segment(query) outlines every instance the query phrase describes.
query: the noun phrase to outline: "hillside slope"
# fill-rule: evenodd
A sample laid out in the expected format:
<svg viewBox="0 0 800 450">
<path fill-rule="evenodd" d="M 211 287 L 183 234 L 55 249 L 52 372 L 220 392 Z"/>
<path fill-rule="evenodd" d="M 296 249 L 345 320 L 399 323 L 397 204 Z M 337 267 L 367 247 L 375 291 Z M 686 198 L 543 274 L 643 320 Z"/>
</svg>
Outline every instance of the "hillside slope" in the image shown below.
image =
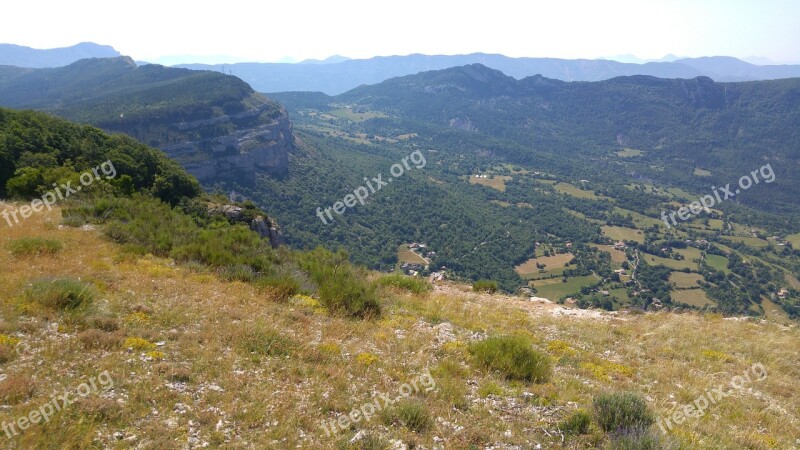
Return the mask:
<svg viewBox="0 0 800 450">
<path fill-rule="evenodd" d="M 126 133 L 147 144 L 163 149 L 202 181 L 229 178 L 254 178 L 257 171 L 278 175 L 285 174 L 288 153 L 293 148 L 294 139 L 288 118 L 280 105 L 255 92 L 245 83 L 237 78 L 213 72 L 199 72 L 153 65 L 138 67 L 130 58 L 85 59 L 62 68 L 21 71 L 15 68 L 0 68 L 0 106 L 43 110 L 79 122 L 92 124 L 108 131 Z"/>
<path fill-rule="evenodd" d="M 800 161 L 800 78 L 736 83 L 718 83 L 704 77 L 689 79 L 661 79 L 643 76 L 623 77 L 592 83 L 569 83 L 537 76 L 518 80 L 482 65 L 471 65 L 397 78 L 372 86 L 363 86 L 331 99 L 329 103 L 347 104 L 444 127 L 458 127 L 463 122 L 469 122 L 469 129 L 477 134 L 510 139 L 527 149 L 503 151 L 505 157 L 517 163 L 528 163 L 540 153 L 592 158 L 625 148 L 641 149 L 644 154 L 629 171 L 650 179 L 706 190 L 710 183 L 723 183 L 739 177 L 766 162 L 773 162 L 781 189 L 768 192 L 754 190 L 741 197 L 741 201 L 768 211 L 797 214 L 800 208 L 795 200 L 800 193 L 800 179 L 792 175 Z M 692 170 L 697 167 L 712 170 L 712 176 L 705 178 L 694 176 Z"/>
<path fill-rule="evenodd" d="M 96 230 L 62 227 L 60 210 L 33 216 L 25 227 L 0 227 L 0 252 L 5 262 L 0 279 L 0 402 L 0 423 L 9 424 L 51 401 L 50 392 L 74 392 L 91 378 L 100 380 L 89 394 L 29 428 L 1 434 L 2 447 L 31 448 L 39 446 L 164 448 L 210 446 L 257 448 L 441 448 L 620 448 L 621 438 L 603 432 L 594 421 L 580 434 L 565 433 L 566 419 L 585 409 L 592 416 L 592 403 L 601 393 L 624 390 L 640 393 L 660 422 L 652 425 L 650 435 L 661 448 L 709 449 L 732 448 L 794 448 L 800 438 L 800 393 L 797 386 L 800 332 L 796 326 L 785 327 L 761 320 L 724 320 L 714 315 L 630 314 L 553 315 L 551 308 L 520 299 L 469 293 L 458 286 L 444 285 L 425 295 L 390 289 L 380 292 L 386 306 L 380 319 L 361 321 L 328 315 L 314 300 L 302 297 L 287 302 L 277 301 L 273 294 L 248 283 L 222 281 L 216 275 L 149 255 L 138 255 L 101 237 Z M 552 379 L 543 383 L 511 380 L 478 364 L 469 349 L 485 336 L 524 335 L 554 363 Z M 26 288 L 42 276 L 85 280 L 98 292 L 92 310 L 70 312 L 40 308 L 25 299 Z M 663 421 L 721 384 L 730 394 L 704 409 L 702 417 L 686 418 L 669 426 Z M 64 247 L 53 254 L 26 255 L 13 252 L 14 244 L 28 238 L 55 240 Z M 346 414 L 377 402 L 371 417 L 348 421 Z M 399 395 L 409 396 L 385 408 L 381 395 Z M 745 375 L 751 380 L 735 379 L 742 389 L 728 387 L 735 377 Z M 767 378 L 755 378 L 754 366 Z"/>
</svg>

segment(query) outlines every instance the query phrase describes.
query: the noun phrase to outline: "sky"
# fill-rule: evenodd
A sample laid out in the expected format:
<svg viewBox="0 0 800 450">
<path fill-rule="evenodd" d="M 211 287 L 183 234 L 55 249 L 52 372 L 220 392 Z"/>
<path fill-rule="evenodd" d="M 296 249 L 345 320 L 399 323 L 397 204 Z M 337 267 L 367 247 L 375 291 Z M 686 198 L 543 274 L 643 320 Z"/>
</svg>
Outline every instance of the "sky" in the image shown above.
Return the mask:
<svg viewBox="0 0 800 450">
<path fill-rule="evenodd" d="M 107 0 L 29 0 L 4 3 L 0 29 L 0 42 L 40 48 L 66 47 L 83 41 L 109 45 L 139 61 L 170 63 L 188 62 L 227 63 L 238 61 L 272 62 L 287 59 L 323 59 L 334 54 L 357 58 L 418 53 L 430 54 L 499 53 L 514 57 L 596 58 L 631 54 L 643 59 L 657 59 L 669 54 L 687 57 L 724 55 L 742 58 L 756 56 L 780 63 L 800 63 L 800 0 L 554 0 L 546 2 L 518 0 L 496 0 L 489 2 L 418 0 L 388 1 L 312 0 L 250 1 L 229 0 L 221 2 L 149 0 L 122 3 Z"/>
</svg>

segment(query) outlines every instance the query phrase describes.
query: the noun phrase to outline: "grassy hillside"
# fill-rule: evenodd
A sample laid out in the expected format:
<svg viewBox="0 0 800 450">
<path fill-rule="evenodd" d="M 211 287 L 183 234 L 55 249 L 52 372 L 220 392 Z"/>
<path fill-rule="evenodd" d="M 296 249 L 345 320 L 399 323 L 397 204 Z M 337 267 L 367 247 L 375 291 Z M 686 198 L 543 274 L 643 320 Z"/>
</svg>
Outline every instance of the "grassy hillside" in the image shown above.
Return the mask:
<svg viewBox="0 0 800 450">
<path fill-rule="evenodd" d="M 34 215 L 24 227 L 0 227 L 0 252 L 5 262 L 0 281 L 0 394 L 0 423 L 10 423 L 51 401 L 51 392 L 75 391 L 91 378 L 104 382 L 86 395 L 11 439 L 18 449 L 46 446 L 64 448 L 121 447 L 166 448 L 201 445 L 238 447 L 369 448 L 412 446 L 459 448 L 507 447 L 584 448 L 658 448 L 713 449 L 724 448 L 792 448 L 800 437 L 797 352 L 800 345 L 799 329 L 759 320 L 727 320 L 715 315 L 629 314 L 585 313 L 517 298 L 472 293 L 456 285 L 439 285 L 431 293 L 415 294 L 389 287 L 378 291 L 384 307 L 380 318 L 362 321 L 331 314 L 313 298 L 300 296 L 281 301 L 274 291 L 249 283 L 222 280 L 214 271 L 136 252 L 111 241 L 92 228 L 60 227 L 61 211 Z M 651 424 L 646 437 L 602 431 L 608 418 L 599 413 L 632 404 L 622 400 L 608 401 L 602 394 L 624 390 L 636 393 L 655 417 L 668 417 L 703 394 L 748 372 L 753 380 L 707 408 L 701 418 L 689 418 L 662 435 L 658 423 Z M 476 343 L 487 336 L 517 335 L 552 364 L 552 375 L 538 382 L 505 377 L 506 371 L 485 366 Z M 73 280 L 88 291 L 82 308 L 60 309 L 29 294 L 52 278 Z M 329 437 L 325 430 L 355 409 L 361 410 L 378 399 L 380 406 L 371 417 L 336 429 Z M 55 251 L 20 251 L 21 243 L 34 239 L 57 243 Z M 409 396 L 384 409 L 380 394 L 396 397 L 401 391 Z M 757 382 L 752 367 L 762 364 L 767 378 Z M 4 447 L 13 445 L 5 435 L 0 435 Z M 659 446 L 641 447 L 656 439 Z"/>
</svg>

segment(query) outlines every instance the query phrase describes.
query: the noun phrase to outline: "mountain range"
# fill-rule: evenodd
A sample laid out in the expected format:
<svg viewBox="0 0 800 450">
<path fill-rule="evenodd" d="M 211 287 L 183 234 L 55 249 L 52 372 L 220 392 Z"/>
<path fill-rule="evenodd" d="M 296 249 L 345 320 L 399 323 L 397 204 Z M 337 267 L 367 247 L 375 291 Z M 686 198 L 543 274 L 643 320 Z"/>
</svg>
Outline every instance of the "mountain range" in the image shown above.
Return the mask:
<svg viewBox="0 0 800 450">
<path fill-rule="evenodd" d="M 414 54 L 405 56 L 393 56 L 335 62 L 299 64 L 259 63 L 243 63 L 219 65 L 189 64 L 179 65 L 186 68 L 221 71 L 237 76 L 250 84 L 256 91 L 270 93 L 288 91 L 317 91 L 332 95 L 336 95 L 365 84 L 375 84 L 391 78 L 422 72 L 472 64 L 482 64 L 518 79 L 536 75 L 563 81 L 600 81 L 620 76 L 647 75 L 663 78 L 690 78 L 706 76 L 716 81 L 740 81 L 763 80 L 796 77 L 800 76 L 800 65 L 775 65 L 759 66 L 731 57 L 724 56 L 680 59 L 670 62 L 650 62 L 642 64 L 625 63 L 608 60 L 541 58 L 513 58 L 496 54 L 475 53 L 455 56 Z"/>
<path fill-rule="evenodd" d="M 122 55 L 112 47 L 88 42 L 84 42 L 69 47 L 48 49 L 37 49 L 11 44 L 0 44 L 0 67 L 5 65 L 28 68 L 42 68 L 66 66 L 81 59 L 92 58 L 118 57 Z"/>
</svg>

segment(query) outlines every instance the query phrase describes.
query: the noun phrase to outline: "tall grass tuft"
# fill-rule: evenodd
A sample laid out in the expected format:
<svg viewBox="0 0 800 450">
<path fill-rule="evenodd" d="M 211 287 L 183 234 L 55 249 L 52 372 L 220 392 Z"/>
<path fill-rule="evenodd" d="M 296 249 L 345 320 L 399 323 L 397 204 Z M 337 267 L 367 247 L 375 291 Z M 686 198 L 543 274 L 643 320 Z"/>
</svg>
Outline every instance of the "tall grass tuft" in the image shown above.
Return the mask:
<svg viewBox="0 0 800 450">
<path fill-rule="evenodd" d="M 83 309 L 90 306 L 94 301 L 97 295 L 96 291 L 91 284 L 70 278 L 46 278 L 35 280 L 25 291 L 23 296 L 26 301 L 36 303 L 50 309 L 59 310 L 76 310 Z"/>
<path fill-rule="evenodd" d="M 532 343 L 529 338 L 519 335 L 512 336 L 505 336 L 493 337 L 474 343 L 470 347 L 470 351 L 479 364 L 490 369 L 500 371 L 507 379 L 528 381 L 536 383 L 545 383 L 551 378 L 552 368 L 549 357 L 543 353 L 537 351 L 532 348 Z"/>
</svg>

